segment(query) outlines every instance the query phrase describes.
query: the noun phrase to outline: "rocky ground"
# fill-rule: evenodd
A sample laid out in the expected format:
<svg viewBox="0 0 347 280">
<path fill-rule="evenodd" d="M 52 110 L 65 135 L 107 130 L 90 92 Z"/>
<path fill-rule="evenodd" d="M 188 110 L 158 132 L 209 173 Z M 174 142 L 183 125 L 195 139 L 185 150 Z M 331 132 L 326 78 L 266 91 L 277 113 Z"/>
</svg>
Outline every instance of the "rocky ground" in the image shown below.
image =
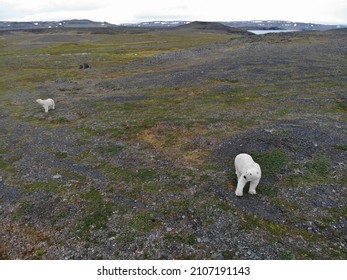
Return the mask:
<svg viewBox="0 0 347 280">
<path fill-rule="evenodd" d="M 48 32 L 9 32 L 0 34 L 0 66 L 3 74 L 0 81 L 0 258 L 5 259 L 347 259 L 347 224 L 346 220 L 347 148 L 346 136 L 347 42 L 346 30 L 270 34 L 258 36 L 240 32 L 210 31 L 204 26 L 203 30 L 191 28 L 157 30 L 143 29 L 111 29 L 107 32 L 73 30 Z M 236 180 L 232 159 L 240 152 L 249 152 L 262 167 L 263 177 L 254 196 L 247 194 L 240 198 L 234 195 Z M 50 97 L 56 101 L 56 109 L 46 115 L 34 99 Z M 90 69 L 78 69 L 81 63 L 89 63 Z"/>
</svg>

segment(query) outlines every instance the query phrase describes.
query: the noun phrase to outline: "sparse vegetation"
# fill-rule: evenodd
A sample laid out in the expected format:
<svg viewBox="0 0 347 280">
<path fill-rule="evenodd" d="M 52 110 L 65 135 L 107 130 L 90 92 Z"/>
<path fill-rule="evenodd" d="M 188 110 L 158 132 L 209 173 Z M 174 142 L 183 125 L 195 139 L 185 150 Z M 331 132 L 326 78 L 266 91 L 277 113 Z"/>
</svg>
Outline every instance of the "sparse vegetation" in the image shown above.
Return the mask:
<svg viewBox="0 0 347 280">
<path fill-rule="evenodd" d="M 285 169 L 289 161 L 289 159 L 283 151 L 279 149 L 275 149 L 260 153 L 256 151 L 252 154 L 254 154 L 254 160 L 260 165 L 262 169 L 262 173 L 266 176 L 267 175 L 274 175 L 278 174 L 283 170 Z"/>
<path fill-rule="evenodd" d="M 326 155 L 318 153 L 313 155 L 311 159 L 302 163 L 297 163 L 292 166 L 293 173 L 286 178 L 290 183 L 291 185 L 310 184 L 308 185 L 323 183 L 327 182 L 327 183 L 336 181 L 332 178 L 331 173 L 332 163 L 330 159 Z"/>
<path fill-rule="evenodd" d="M 68 29 L 54 32 L 27 31 L 0 33 L 0 203 L 0 259 L 209 259 L 346 259 L 345 231 L 346 223 L 346 108 L 344 95 L 346 91 L 346 60 L 341 54 L 346 52 L 346 30 L 253 36 L 246 34 L 190 29 L 116 29 L 108 31 Z M 236 177 L 233 166 L 234 156 L 246 151 L 261 165 L 263 176 L 255 196 L 235 197 Z M 56 108 L 45 115 L 33 100 L 48 97 L 55 99 Z M 81 63 L 89 63 L 90 69 L 78 69 Z"/>
<path fill-rule="evenodd" d="M 57 192 L 60 190 L 58 184 L 54 182 L 35 181 L 27 184 L 24 184 L 22 188 L 23 192 L 28 193 L 33 192 L 38 190 L 42 190 L 50 192 Z"/>
<path fill-rule="evenodd" d="M 107 222 L 113 211 L 114 207 L 112 203 L 108 202 L 104 202 L 100 191 L 92 187 L 88 192 L 81 197 L 85 199 L 85 214 L 77 225 L 76 233 L 83 238 L 89 239 L 91 234 L 90 231 L 93 230 L 103 229 L 107 226 Z"/>
<path fill-rule="evenodd" d="M 42 259 L 44 257 L 45 251 L 41 249 L 38 249 L 35 253 L 35 254 L 38 259 Z"/>
</svg>

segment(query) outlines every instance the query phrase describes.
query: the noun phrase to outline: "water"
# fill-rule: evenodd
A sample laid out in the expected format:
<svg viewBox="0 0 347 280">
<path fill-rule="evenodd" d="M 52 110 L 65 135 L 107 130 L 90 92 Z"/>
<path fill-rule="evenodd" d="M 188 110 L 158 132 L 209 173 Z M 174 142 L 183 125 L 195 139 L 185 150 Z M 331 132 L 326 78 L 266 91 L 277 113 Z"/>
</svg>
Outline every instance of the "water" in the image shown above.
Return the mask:
<svg viewBox="0 0 347 280">
<path fill-rule="evenodd" d="M 257 35 L 261 35 L 271 33 L 275 33 L 290 32 L 296 32 L 301 30 L 248 30 L 248 31 L 253 33 Z"/>
</svg>

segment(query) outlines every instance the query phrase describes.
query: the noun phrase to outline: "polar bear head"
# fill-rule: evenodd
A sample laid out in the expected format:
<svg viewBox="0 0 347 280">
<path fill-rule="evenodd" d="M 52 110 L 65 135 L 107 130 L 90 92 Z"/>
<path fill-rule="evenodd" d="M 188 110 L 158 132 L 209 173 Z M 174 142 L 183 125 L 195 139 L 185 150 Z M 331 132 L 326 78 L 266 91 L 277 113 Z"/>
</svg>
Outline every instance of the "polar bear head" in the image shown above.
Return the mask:
<svg viewBox="0 0 347 280">
<path fill-rule="evenodd" d="M 250 168 L 243 174 L 244 179 L 248 181 L 255 181 L 261 178 L 261 173 L 259 165 L 254 167 Z"/>
<path fill-rule="evenodd" d="M 43 104 L 43 100 L 41 99 L 37 99 L 36 102 L 42 105 Z"/>
</svg>

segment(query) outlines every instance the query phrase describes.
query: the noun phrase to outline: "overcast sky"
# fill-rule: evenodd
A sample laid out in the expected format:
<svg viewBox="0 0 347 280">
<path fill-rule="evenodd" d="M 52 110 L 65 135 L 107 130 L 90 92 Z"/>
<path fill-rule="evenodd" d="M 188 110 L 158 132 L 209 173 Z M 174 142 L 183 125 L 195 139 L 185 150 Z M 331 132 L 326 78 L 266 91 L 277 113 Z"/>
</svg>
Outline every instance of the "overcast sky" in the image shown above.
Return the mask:
<svg viewBox="0 0 347 280">
<path fill-rule="evenodd" d="M 52 20 L 56 21 L 70 19 L 88 19 L 98 21 L 106 21 L 113 24 L 161 20 L 180 20 L 221 21 L 258 20 L 282 20 L 306 22 L 338 24 L 347 24 L 347 0 L 289 0 L 285 1 L 279 0 L 171 0 L 75 0 L 0 0 L 0 21 L 37 21 Z"/>
</svg>

